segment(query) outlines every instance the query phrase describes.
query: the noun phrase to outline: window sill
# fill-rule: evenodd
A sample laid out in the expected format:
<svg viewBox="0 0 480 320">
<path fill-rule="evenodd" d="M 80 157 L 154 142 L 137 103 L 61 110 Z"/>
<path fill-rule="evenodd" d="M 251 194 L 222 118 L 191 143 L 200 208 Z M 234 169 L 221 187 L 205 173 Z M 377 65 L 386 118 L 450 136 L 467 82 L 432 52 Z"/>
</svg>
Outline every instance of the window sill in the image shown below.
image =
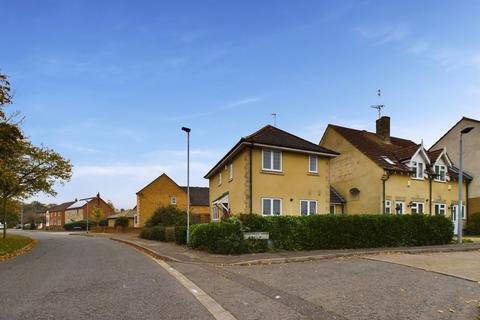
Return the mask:
<svg viewBox="0 0 480 320">
<path fill-rule="evenodd" d="M 319 176 L 319 173 L 317 172 L 308 172 L 307 175 L 314 176 Z"/>
<path fill-rule="evenodd" d="M 445 179 L 445 181 L 434 179 L 435 182 L 446 183 L 447 182 Z"/>
<path fill-rule="evenodd" d="M 425 180 L 425 178 L 421 178 L 411 177 L 412 180 L 423 181 Z"/>
<path fill-rule="evenodd" d="M 232 178 L 227 181 L 229 182 L 233 181 L 233 178 Z"/>
<path fill-rule="evenodd" d="M 261 170 L 260 173 L 270 174 L 277 175 L 284 175 L 283 171 L 277 171 L 265 170 Z"/>
</svg>

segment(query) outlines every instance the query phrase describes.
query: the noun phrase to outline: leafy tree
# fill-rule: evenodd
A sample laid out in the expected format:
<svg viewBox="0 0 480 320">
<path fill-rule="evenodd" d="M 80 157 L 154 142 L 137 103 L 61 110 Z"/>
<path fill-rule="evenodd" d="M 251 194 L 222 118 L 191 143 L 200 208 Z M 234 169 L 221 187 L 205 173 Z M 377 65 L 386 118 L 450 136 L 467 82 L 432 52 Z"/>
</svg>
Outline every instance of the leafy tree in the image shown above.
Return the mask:
<svg viewBox="0 0 480 320">
<path fill-rule="evenodd" d="M 14 122 L 14 116 L 7 116 L 3 110 L 6 105 L 12 103 L 10 92 L 10 83 L 5 75 L 0 74 L 0 204 L 2 205 L 3 221 L 5 222 L 7 218 L 7 202 L 13 200 L 21 200 L 32 196 L 39 192 L 43 192 L 50 195 L 56 195 L 54 188 L 55 183 L 63 184 L 71 178 L 72 164 L 58 153 L 43 146 L 38 147 L 33 145 L 29 140 L 24 137 L 21 131 L 19 123 Z M 3 237 L 6 238 L 6 229 L 4 229 Z"/>
<path fill-rule="evenodd" d="M 95 224 L 98 225 L 99 222 L 103 216 L 103 209 L 99 206 L 94 206 L 92 212 L 93 210 L 93 216 Z"/>
</svg>

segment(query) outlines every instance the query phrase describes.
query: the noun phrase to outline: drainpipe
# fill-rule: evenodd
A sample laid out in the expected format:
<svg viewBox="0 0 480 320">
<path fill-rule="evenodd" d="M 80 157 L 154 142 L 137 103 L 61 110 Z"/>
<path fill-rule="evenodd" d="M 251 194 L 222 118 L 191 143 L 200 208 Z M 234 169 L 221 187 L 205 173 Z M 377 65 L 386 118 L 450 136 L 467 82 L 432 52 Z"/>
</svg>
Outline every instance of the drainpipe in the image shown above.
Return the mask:
<svg viewBox="0 0 480 320">
<path fill-rule="evenodd" d="M 250 197 L 249 206 L 250 206 L 249 210 L 250 212 L 248 213 L 252 214 L 253 209 L 253 205 L 252 201 L 253 197 L 252 192 L 253 189 L 252 184 L 252 149 L 253 149 L 252 145 L 250 145 L 249 152 L 249 189 Z"/>
<path fill-rule="evenodd" d="M 429 182 L 429 214 L 431 217 L 432 213 L 432 192 L 433 186 L 432 181 L 432 177 L 430 177 Z"/>
<path fill-rule="evenodd" d="M 468 224 L 469 204 L 469 200 L 468 202 L 469 196 L 469 186 L 471 181 L 467 180 L 466 181 L 466 195 L 465 212 L 467 220 L 466 220 Z"/>
<path fill-rule="evenodd" d="M 382 206 L 381 206 L 383 210 L 382 211 L 384 215 L 386 212 L 386 203 L 385 205 L 386 199 L 386 181 L 389 179 L 390 175 L 388 172 L 384 172 L 386 173 L 381 177 L 382 183 Z"/>
</svg>

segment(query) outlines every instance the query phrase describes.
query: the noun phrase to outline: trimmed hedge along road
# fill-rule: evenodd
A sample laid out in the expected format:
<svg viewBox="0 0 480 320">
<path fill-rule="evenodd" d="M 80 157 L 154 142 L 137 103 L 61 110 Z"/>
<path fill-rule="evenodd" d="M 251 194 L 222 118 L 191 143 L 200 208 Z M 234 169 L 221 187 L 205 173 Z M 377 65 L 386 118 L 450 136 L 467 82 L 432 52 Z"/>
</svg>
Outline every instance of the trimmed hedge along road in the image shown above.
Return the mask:
<svg viewBox="0 0 480 320">
<path fill-rule="evenodd" d="M 251 252 L 262 252 L 268 250 L 267 241 L 263 240 L 244 240 L 243 232 L 256 231 L 268 231 L 273 244 L 272 250 L 305 250 L 363 248 L 438 245 L 451 243 L 453 236 L 453 230 L 452 221 L 442 216 L 414 215 L 356 215 L 346 216 L 318 215 L 301 217 L 287 216 L 265 217 L 254 214 L 231 218 L 223 222 L 194 225 L 190 227 L 190 247 L 218 254 L 235 254 Z"/>
</svg>

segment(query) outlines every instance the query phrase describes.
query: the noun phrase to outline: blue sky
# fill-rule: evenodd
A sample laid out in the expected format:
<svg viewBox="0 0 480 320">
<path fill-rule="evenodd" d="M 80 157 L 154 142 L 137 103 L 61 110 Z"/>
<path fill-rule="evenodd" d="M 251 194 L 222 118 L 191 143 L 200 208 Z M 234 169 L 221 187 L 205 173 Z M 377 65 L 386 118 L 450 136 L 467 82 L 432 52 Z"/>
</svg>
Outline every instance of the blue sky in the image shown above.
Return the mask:
<svg viewBox="0 0 480 320">
<path fill-rule="evenodd" d="M 72 181 L 59 189 L 57 198 L 38 196 L 40 201 L 59 202 L 100 193 L 119 207 L 127 208 L 135 205 L 135 192 L 164 171 L 181 184 L 186 183 L 185 162 L 185 137 L 180 127 L 192 127 L 192 184 L 208 185 L 202 176 L 238 139 L 272 122 L 271 112 L 277 112 L 277 126 L 317 143 L 328 122 L 373 131 L 376 113 L 369 105 L 381 103 L 386 105 L 384 113 L 392 117 L 392 134 L 429 145 L 462 116 L 480 118 L 480 43 L 478 39 L 480 2 L 476 1 L 198 1 L 39 1 L 0 1 L 2 16 L 2 49 L 0 53 L 0 69 L 11 77 L 16 100 L 10 110 L 19 110 L 25 118 L 24 131 L 37 144 L 43 144 L 60 152 L 72 161 L 75 167 Z M 375 95 L 378 88 L 384 92 L 380 98 Z"/>
</svg>

